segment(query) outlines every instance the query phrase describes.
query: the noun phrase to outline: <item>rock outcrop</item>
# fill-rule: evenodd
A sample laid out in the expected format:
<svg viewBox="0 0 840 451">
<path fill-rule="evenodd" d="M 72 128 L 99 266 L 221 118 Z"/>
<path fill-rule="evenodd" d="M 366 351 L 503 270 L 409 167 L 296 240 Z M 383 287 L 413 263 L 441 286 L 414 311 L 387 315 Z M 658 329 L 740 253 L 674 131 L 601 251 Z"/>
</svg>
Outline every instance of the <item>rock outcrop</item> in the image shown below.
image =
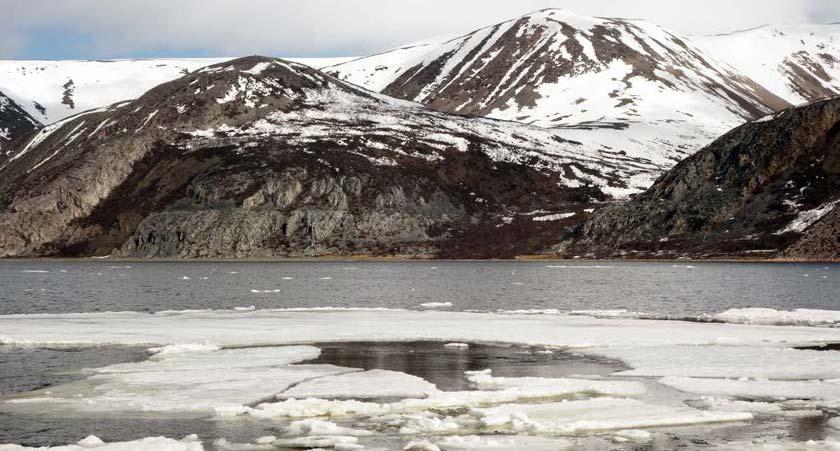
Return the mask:
<svg viewBox="0 0 840 451">
<path fill-rule="evenodd" d="M 602 209 L 577 229 L 572 237 L 555 249 L 563 255 L 582 255 L 602 257 L 695 257 L 785 257 L 807 259 L 840 259 L 840 243 L 837 232 L 840 225 L 840 142 L 840 98 L 831 98 L 781 112 L 746 124 L 731 131 L 706 148 L 682 162 L 663 176 L 648 190 L 631 201 Z"/>
<path fill-rule="evenodd" d="M 137 257 L 264 257 L 372 254 L 383 255 L 469 257 L 502 257 L 535 252 L 564 229 L 586 218 L 593 205 L 608 199 L 610 191 L 626 189 L 626 179 L 649 172 L 628 156 L 608 151 L 581 151 L 581 144 L 564 139 L 559 133 L 519 124 L 443 114 L 414 103 L 396 100 L 344 83 L 306 66 L 272 58 L 247 57 L 201 69 L 150 90 L 140 98 L 74 116 L 44 128 L 18 144 L 0 164 L 0 257 L 115 255 Z"/>
<path fill-rule="evenodd" d="M 42 126 L 39 122 L 33 118 L 24 110 L 11 99 L 5 95 L 0 90 L 0 164 L 3 161 L 12 141 L 16 140 Z"/>
</svg>

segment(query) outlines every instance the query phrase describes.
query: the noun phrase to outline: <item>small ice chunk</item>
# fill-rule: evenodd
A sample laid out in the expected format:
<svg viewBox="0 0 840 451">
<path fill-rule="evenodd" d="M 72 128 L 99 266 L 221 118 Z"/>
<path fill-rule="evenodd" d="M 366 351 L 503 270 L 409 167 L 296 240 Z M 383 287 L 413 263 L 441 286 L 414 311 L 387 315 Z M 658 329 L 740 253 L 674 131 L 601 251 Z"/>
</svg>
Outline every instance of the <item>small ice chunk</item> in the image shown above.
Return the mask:
<svg viewBox="0 0 840 451">
<path fill-rule="evenodd" d="M 840 311 L 836 311 L 809 309 L 798 309 L 790 311 L 783 311 L 767 308 L 746 308 L 742 309 L 731 309 L 714 316 L 714 319 L 721 322 L 741 324 L 778 325 L 801 325 L 808 326 L 831 325 L 840 324 Z"/>
<path fill-rule="evenodd" d="M 85 448 L 91 448 L 100 446 L 105 444 L 103 441 L 94 435 L 90 435 L 76 443 Z"/>
<path fill-rule="evenodd" d="M 10 444 L 0 445 L 0 451 L 118 451 L 203 451 L 204 447 L 195 435 L 191 435 L 179 440 L 161 437 L 150 437 L 131 441 L 106 443 L 92 435 L 72 445 L 52 447 L 32 447 Z"/>
<path fill-rule="evenodd" d="M 427 440 L 422 440 L 418 441 L 413 441 L 408 443 L 403 449 L 403 451 L 441 451 L 441 449 L 436 445 L 432 443 Z"/>
<path fill-rule="evenodd" d="M 152 355 L 151 360 L 157 360 L 183 354 L 202 353 L 218 351 L 222 348 L 216 344 L 203 343 L 199 344 L 187 344 L 169 345 L 161 347 L 147 349 Z"/>
<path fill-rule="evenodd" d="M 318 419 L 306 419 L 294 421 L 286 428 L 286 435 L 293 436 L 309 436 L 313 435 L 320 436 L 365 436 L 372 435 L 371 431 L 350 428 L 344 427 L 332 422 Z"/>
<path fill-rule="evenodd" d="M 465 350 L 469 348 L 469 344 L 465 343 L 448 343 L 443 346 L 446 348 L 462 350 Z"/>
<path fill-rule="evenodd" d="M 625 430 L 620 430 L 615 432 L 614 435 L 617 437 L 639 443 L 647 442 L 651 440 L 652 436 L 650 432 L 644 430 L 632 429 Z"/>
<path fill-rule="evenodd" d="M 332 399 L 336 398 L 349 399 L 367 399 L 387 397 L 414 398 L 422 398 L 431 393 L 438 392 L 436 386 L 419 377 L 400 372 L 376 369 L 331 376 L 302 382 L 281 393 L 278 397 L 299 399 L 308 398 L 321 398 Z"/>
<path fill-rule="evenodd" d="M 443 308 L 448 308 L 453 306 L 453 302 L 429 302 L 427 303 L 420 304 L 421 309 L 422 308 L 430 309 Z"/>
</svg>

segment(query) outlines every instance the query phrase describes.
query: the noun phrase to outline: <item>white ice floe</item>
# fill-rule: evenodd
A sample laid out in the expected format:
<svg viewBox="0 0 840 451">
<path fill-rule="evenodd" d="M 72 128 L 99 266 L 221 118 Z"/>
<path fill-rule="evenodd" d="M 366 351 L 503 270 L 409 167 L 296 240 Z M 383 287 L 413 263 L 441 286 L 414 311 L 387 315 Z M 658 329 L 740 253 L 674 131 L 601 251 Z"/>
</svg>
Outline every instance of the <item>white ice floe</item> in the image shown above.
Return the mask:
<svg viewBox="0 0 840 451">
<path fill-rule="evenodd" d="M 153 354 L 152 359 L 157 360 L 164 359 L 175 355 L 192 353 L 213 352 L 222 349 L 217 345 L 206 343 L 201 343 L 199 344 L 186 344 L 170 345 L 154 348 L 150 348 L 148 351 Z"/>
<path fill-rule="evenodd" d="M 219 350 L 197 349 L 191 352 L 183 348 L 179 352 L 158 354 L 148 361 L 113 365 L 91 371 L 91 375 L 82 380 L 8 397 L 0 408 L 11 408 L 28 411 L 84 412 L 151 412 L 181 414 L 186 413 L 213 413 L 217 408 L 234 407 L 267 399 L 301 381 L 359 370 L 328 365 L 290 365 L 294 363 L 317 357 L 320 351 L 312 346 L 286 346 Z"/>
<path fill-rule="evenodd" d="M 351 428 L 341 426 L 333 422 L 316 419 L 306 419 L 291 422 L 285 431 L 286 435 L 297 436 L 315 435 L 322 436 L 366 436 L 374 434 L 371 431 Z"/>
<path fill-rule="evenodd" d="M 733 441 L 707 449 L 714 451 L 836 451 L 840 450 L 840 441 L 830 438 L 825 440 L 810 440 L 802 442 L 800 441 L 773 439 L 762 439 L 750 441 Z"/>
<path fill-rule="evenodd" d="M 429 451 L 444 449 L 448 451 L 556 451 L 569 448 L 574 444 L 566 439 L 556 438 L 525 436 L 499 435 L 491 436 L 455 436 L 445 437 L 435 442 L 443 448 L 429 448 Z M 427 451 L 419 447 L 417 451 Z"/>
<path fill-rule="evenodd" d="M 658 406 L 631 399 L 597 398 L 587 400 L 534 404 L 509 404 L 486 408 L 476 408 L 471 411 L 477 415 L 486 429 L 502 432 L 520 432 L 558 434 L 577 434 L 603 431 L 727 422 L 752 420 L 752 414 L 744 412 L 718 412 L 702 411 L 685 407 Z"/>
<path fill-rule="evenodd" d="M 632 429 L 626 430 L 620 430 L 615 432 L 614 435 L 617 439 L 622 439 L 640 443 L 649 442 L 652 438 L 652 434 L 646 430 Z"/>
<path fill-rule="evenodd" d="M 0 451 L 113 451 L 203 451 L 204 447 L 195 435 L 191 435 L 180 440 L 176 440 L 162 437 L 151 437 L 133 441 L 106 443 L 95 436 L 90 436 L 74 444 L 52 447 L 28 447 L 12 444 L 0 445 Z"/>
<path fill-rule="evenodd" d="M 571 397 L 594 396 L 623 397 L 642 397 L 648 392 L 642 383 L 630 381 L 608 381 L 562 378 L 524 377 L 494 377 L 489 369 L 481 371 L 470 371 L 466 373 L 468 381 L 476 388 L 480 390 L 508 390 L 539 397 L 542 394 L 549 394 L 553 396 L 560 396 L 565 395 Z"/>
<path fill-rule="evenodd" d="M 127 312 L 52 315 L 46 314 L 0 316 L 0 343 L 55 346 L 113 344 L 163 345 L 148 361 L 114 365 L 90 371 L 87 379 L 2 399 L 0 409 L 31 412 L 60 411 L 194 413 L 282 420 L 322 419 L 370 422 L 406 434 L 479 434 L 500 433 L 571 434 L 747 420 L 753 414 L 733 408 L 700 410 L 687 407 L 651 404 L 641 383 L 610 378 L 508 378 L 477 371 L 466 375 L 477 391 L 440 392 L 427 382 L 408 375 L 370 372 L 327 365 L 290 365 L 319 356 L 317 347 L 289 345 L 302 342 L 435 340 L 441 343 L 515 343 L 546 349 L 574 348 L 579 351 L 623 360 L 632 368 L 619 376 L 682 376 L 663 380 L 668 386 L 701 392 L 698 382 L 714 384 L 719 392 L 708 394 L 766 401 L 761 390 L 792 398 L 824 397 L 810 405 L 784 406 L 782 414 L 803 415 L 834 399 L 839 365 L 831 353 L 789 348 L 840 341 L 840 330 L 833 328 L 800 327 L 641 320 L 622 317 L 596 318 L 591 316 L 466 313 L 460 312 L 325 308 L 319 309 L 167 311 L 154 314 Z M 374 390 L 385 397 L 388 384 L 393 384 L 395 397 L 414 396 L 396 401 L 362 400 Z M 277 440 L 315 440 L 327 436 L 323 431 L 295 437 L 285 436 Z M 398 383 L 412 385 L 412 390 L 396 392 Z M 768 378 L 773 380 L 726 380 L 738 377 Z M 314 397 L 283 399 L 291 394 Z M 814 383 L 795 379 L 825 379 Z"/>
<path fill-rule="evenodd" d="M 590 352 L 621 360 L 633 368 L 617 374 L 624 376 L 643 376 L 647 377 L 670 376 L 687 376 L 713 378 L 738 378 L 742 377 L 780 379 L 825 379 L 840 378 L 840 353 L 809 350 L 802 350 L 757 344 L 742 346 L 738 343 L 723 341 L 716 345 L 694 346 L 618 347 L 590 350 Z"/>
<path fill-rule="evenodd" d="M 730 396 L 743 399 L 762 400 L 811 399 L 835 401 L 840 399 L 840 381 L 836 380 L 824 381 L 815 380 L 807 381 L 772 380 L 695 378 L 687 377 L 666 377 L 660 379 L 660 383 L 682 391 L 699 394 L 721 396 Z"/>
<path fill-rule="evenodd" d="M 466 350 L 469 348 L 469 344 L 465 343 L 446 343 L 448 344 L 444 344 L 444 348 L 454 349 L 461 350 Z"/>
<path fill-rule="evenodd" d="M 485 343 L 508 343 L 553 348 L 616 348 L 687 345 L 775 347 L 779 349 L 840 341 L 840 328 L 787 327 L 630 319 L 604 319 L 585 316 L 497 314 L 442 311 L 415 311 L 380 309 L 302 308 L 247 311 L 220 310 L 170 311 L 153 313 L 120 312 L 61 314 L 32 314 L 0 316 L 0 343 L 11 345 L 47 345 L 56 346 L 118 344 L 126 345 L 212 343 L 225 347 L 345 341 L 413 341 L 431 340 L 445 342 Z"/>
<path fill-rule="evenodd" d="M 399 372 L 384 370 L 369 370 L 326 377 L 304 381 L 279 394 L 278 397 L 285 398 L 321 398 L 325 399 L 342 398 L 365 399 L 390 397 L 411 398 L 421 398 L 438 391 L 435 385 L 415 376 Z"/>
<path fill-rule="evenodd" d="M 453 302 L 429 302 L 427 303 L 420 304 L 421 309 L 422 308 L 430 309 L 441 308 L 448 308 L 453 306 Z"/>
<path fill-rule="evenodd" d="M 745 324 L 782 325 L 831 325 L 840 324 L 840 311 L 836 311 L 809 309 L 798 309 L 790 311 L 783 311 L 767 308 L 744 308 L 742 309 L 731 309 L 721 313 L 714 315 L 714 319 L 721 322 Z"/>
</svg>

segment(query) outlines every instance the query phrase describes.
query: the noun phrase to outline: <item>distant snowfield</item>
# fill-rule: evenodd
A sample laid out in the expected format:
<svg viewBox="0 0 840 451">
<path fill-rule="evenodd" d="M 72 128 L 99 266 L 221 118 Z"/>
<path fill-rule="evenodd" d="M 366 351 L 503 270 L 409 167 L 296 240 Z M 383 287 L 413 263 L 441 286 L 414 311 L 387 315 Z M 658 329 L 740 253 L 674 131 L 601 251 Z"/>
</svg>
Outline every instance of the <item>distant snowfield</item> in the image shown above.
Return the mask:
<svg viewBox="0 0 840 451">
<path fill-rule="evenodd" d="M 151 314 L 128 312 L 0 316 L 0 344 L 19 346 L 165 345 L 152 350 L 149 360 L 94 369 L 81 381 L 0 398 L 0 411 L 40 414 L 99 414 L 214 415 L 218 421 L 277 421 L 283 432 L 276 437 L 254 438 L 254 444 L 238 444 L 219 438 L 217 449 L 264 449 L 311 446 L 362 450 L 367 439 L 386 429 L 409 442 L 427 439 L 426 449 L 563 449 L 575 445 L 576 436 L 597 434 L 618 443 L 651 441 L 652 434 L 646 428 L 737 423 L 764 416 L 783 418 L 831 414 L 840 403 L 840 354 L 794 348 L 840 342 L 840 328 L 804 327 L 646 320 L 559 314 L 503 314 L 373 309 L 323 309 L 170 311 Z M 539 377 L 498 377 L 489 371 L 466 371 L 465 378 L 476 390 L 447 393 L 418 377 L 392 371 L 368 370 L 316 364 L 293 364 L 318 356 L 320 349 L 302 343 L 353 341 L 408 341 L 431 340 L 447 343 L 514 343 L 602 356 L 624 361 L 632 368 L 609 376 Z M 89 437 L 89 446 L 73 445 L 66 449 L 143 450 L 141 443 L 106 444 Z M 203 445 L 189 436 L 183 440 L 155 439 L 172 449 L 199 450 Z M 802 325 L 808 317 L 817 325 L 836 318 L 835 312 L 809 311 L 795 314 Z M 753 315 L 765 322 L 772 312 L 742 310 L 717 317 L 742 322 Z M 657 396 L 662 384 L 674 388 L 694 407 Z M 372 388 L 380 388 L 398 401 L 375 401 Z M 806 449 L 831 449 L 835 442 L 827 439 Z M 791 443 L 777 442 L 772 449 L 795 449 Z M 0 445 L 2 451 L 28 448 Z M 791 316 L 792 312 L 776 312 L 777 317 Z"/>
<path fill-rule="evenodd" d="M 197 58 L 98 60 L 71 60 L 53 61 L 31 60 L 0 60 L 0 90 L 15 101 L 31 115 L 46 125 L 90 109 L 107 106 L 120 101 L 137 98 L 151 88 L 203 67 L 233 59 L 227 58 Z M 338 64 L 355 58 L 285 58 L 316 68 Z"/>
<path fill-rule="evenodd" d="M 740 73 L 750 78 L 794 105 L 814 100 L 796 84 L 809 85 L 811 93 L 832 93 L 840 92 L 840 24 L 823 24 L 767 26 L 720 35 L 692 37 L 692 41 L 699 47 L 735 68 Z"/>
</svg>

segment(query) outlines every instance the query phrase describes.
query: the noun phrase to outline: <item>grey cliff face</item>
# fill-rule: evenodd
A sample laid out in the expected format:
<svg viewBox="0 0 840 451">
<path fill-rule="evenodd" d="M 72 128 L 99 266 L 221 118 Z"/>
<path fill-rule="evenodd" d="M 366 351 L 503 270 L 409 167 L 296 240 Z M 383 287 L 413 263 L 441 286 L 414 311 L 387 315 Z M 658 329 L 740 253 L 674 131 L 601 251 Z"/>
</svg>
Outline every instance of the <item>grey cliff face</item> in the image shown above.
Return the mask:
<svg viewBox="0 0 840 451">
<path fill-rule="evenodd" d="M 585 210 L 608 197 L 585 178 L 602 168 L 606 186 L 621 182 L 621 155 L 606 154 L 583 160 L 575 159 L 574 144 L 540 129 L 503 122 L 453 116 L 372 93 L 334 79 L 306 66 L 268 58 L 250 57 L 208 67 L 152 89 L 139 99 L 80 114 L 45 128 L 17 144 L 0 163 L 0 256 L 67 256 L 112 255 L 142 257 L 260 257 L 370 254 L 420 256 L 508 256 L 539 251 L 547 239 L 586 217 Z M 530 219 L 536 211 L 579 212 L 573 219 L 541 222 Z"/>
<path fill-rule="evenodd" d="M 12 148 L 12 142 L 17 140 L 42 126 L 39 122 L 33 118 L 14 101 L 0 91 L 0 165 L 4 161 L 9 148 Z"/>
<path fill-rule="evenodd" d="M 572 237 L 556 248 L 561 253 L 600 256 L 668 257 L 710 257 L 745 256 L 833 259 L 840 257 L 840 242 L 837 238 L 838 213 L 834 208 L 840 198 L 840 99 L 832 98 L 784 111 L 739 127 L 681 163 L 660 178 L 650 189 L 630 202 L 605 208 L 580 227 Z"/>
</svg>

